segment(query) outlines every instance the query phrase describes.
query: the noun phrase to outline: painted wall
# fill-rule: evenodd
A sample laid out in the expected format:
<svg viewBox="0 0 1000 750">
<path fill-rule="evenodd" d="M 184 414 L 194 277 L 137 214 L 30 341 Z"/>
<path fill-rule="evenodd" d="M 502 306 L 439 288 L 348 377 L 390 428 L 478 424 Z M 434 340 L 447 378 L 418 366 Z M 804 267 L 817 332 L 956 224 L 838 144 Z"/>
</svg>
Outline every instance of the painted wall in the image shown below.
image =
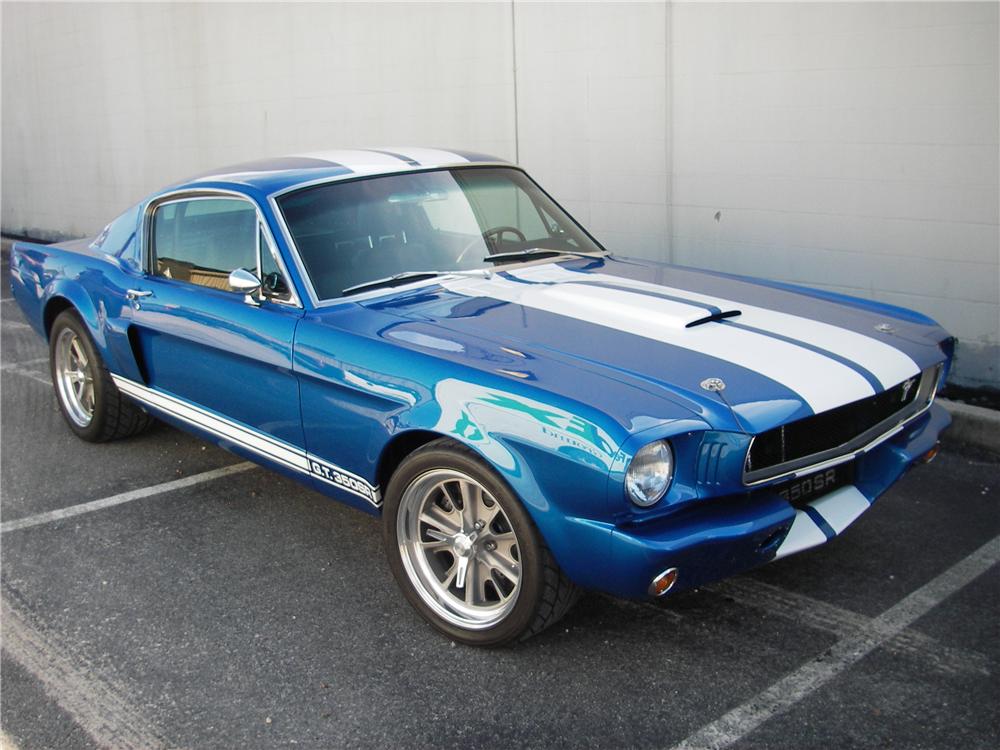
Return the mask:
<svg viewBox="0 0 1000 750">
<path fill-rule="evenodd" d="M 918 309 L 934 318 L 961 339 L 957 374 L 968 381 L 1000 385 L 1000 243 L 998 239 L 998 135 L 998 3 L 789 3 L 785 4 L 673 5 L 671 70 L 673 187 L 671 245 L 675 262 L 792 281 Z"/>
<path fill-rule="evenodd" d="M 498 4 L 429 4 L 420 6 L 250 3 L 85 4 L 3 3 L 3 220 L 5 231 L 83 235 L 98 231 L 105 221 L 158 187 L 211 168 L 267 156 L 376 144 L 460 145 L 513 159 L 515 154 L 511 6 Z"/>
<path fill-rule="evenodd" d="M 622 254 L 664 259 L 668 251 L 669 136 L 668 109 L 668 5 L 652 3 L 631 5 L 626 9 L 611 3 L 569 4 L 525 4 L 515 6 L 515 44 L 517 64 L 517 128 L 520 160 L 545 187 L 610 248 Z"/>
<path fill-rule="evenodd" d="M 935 317 L 962 340 L 958 380 L 1000 386 L 1000 241 L 998 237 L 998 4 L 990 3 L 577 4 L 500 2 L 459 4 L 2 4 L 2 226 L 8 232 L 56 237 L 91 234 L 124 207 L 162 185 L 208 168 L 257 157 L 338 147 L 408 143 L 466 148 L 518 160 L 615 252 L 804 283 L 913 307 Z"/>
</svg>

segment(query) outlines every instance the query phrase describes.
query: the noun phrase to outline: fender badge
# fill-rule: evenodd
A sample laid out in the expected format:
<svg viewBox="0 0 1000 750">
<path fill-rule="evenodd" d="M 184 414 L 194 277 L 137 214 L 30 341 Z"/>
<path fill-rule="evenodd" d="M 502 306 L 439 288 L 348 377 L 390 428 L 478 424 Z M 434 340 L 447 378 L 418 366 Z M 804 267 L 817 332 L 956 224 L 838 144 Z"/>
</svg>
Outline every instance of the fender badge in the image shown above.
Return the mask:
<svg viewBox="0 0 1000 750">
<path fill-rule="evenodd" d="M 726 385 L 722 379 L 718 378 L 708 378 L 700 382 L 700 387 L 707 391 L 714 392 L 722 392 L 726 387 Z"/>
<path fill-rule="evenodd" d="M 875 330 L 881 333 L 892 333 L 896 330 L 892 325 L 888 323 L 883 322 L 874 326 Z"/>
</svg>

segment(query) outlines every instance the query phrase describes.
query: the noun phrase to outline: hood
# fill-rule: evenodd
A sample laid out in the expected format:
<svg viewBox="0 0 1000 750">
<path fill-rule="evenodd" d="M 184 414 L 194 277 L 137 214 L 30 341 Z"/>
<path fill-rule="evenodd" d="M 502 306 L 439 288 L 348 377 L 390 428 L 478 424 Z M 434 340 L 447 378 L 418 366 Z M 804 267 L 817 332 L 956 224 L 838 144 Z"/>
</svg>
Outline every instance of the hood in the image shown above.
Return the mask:
<svg viewBox="0 0 1000 750">
<path fill-rule="evenodd" d="M 456 340 L 488 342 L 497 353 L 514 352 L 513 376 L 602 409 L 633 430 L 636 426 L 637 393 L 642 393 L 641 415 L 654 420 L 659 414 L 650 402 L 658 399 L 674 408 L 658 410 L 666 417 L 680 405 L 718 429 L 756 432 L 871 396 L 902 382 L 945 358 L 939 343 L 948 335 L 930 319 L 900 308 L 774 283 L 648 262 L 608 257 L 522 265 L 507 271 L 449 276 L 427 286 L 364 302 L 366 307 L 405 318 L 413 324 L 393 333 L 397 339 L 419 347 L 421 338 L 440 341 L 446 331 Z M 705 380 L 723 383 L 722 391 L 705 390 Z"/>
</svg>

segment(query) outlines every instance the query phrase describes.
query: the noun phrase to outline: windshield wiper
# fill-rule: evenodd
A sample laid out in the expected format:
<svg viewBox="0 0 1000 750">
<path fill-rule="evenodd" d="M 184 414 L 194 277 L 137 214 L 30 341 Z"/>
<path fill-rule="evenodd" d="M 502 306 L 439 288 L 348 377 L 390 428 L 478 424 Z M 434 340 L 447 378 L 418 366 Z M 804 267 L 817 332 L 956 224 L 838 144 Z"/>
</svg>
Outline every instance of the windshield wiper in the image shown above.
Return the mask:
<svg viewBox="0 0 1000 750">
<path fill-rule="evenodd" d="M 493 263 L 508 260 L 529 259 L 533 257 L 542 257 L 562 255 L 570 255 L 580 257 L 588 257 L 592 258 L 603 257 L 606 253 L 597 254 L 571 250 L 560 250 L 545 248 L 530 248 L 523 250 L 500 253 L 487 256 L 482 260 Z"/>
<path fill-rule="evenodd" d="M 340 295 L 345 296 L 377 288 L 399 286 L 408 283 L 421 280 L 434 278 L 448 274 L 447 272 L 437 271 L 406 271 L 386 277 L 365 282 L 343 289 Z"/>
</svg>

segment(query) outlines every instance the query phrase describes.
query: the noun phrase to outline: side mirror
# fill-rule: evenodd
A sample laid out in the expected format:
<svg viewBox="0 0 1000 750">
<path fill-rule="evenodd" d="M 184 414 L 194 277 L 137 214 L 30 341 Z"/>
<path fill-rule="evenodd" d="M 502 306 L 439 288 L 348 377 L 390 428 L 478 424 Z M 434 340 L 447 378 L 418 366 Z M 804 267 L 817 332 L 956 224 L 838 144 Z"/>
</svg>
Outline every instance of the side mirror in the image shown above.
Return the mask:
<svg viewBox="0 0 1000 750">
<path fill-rule="evenodd" d="M 246 303 L 255 305 L 259 304 L 253 295 L 258 292 L 262 285 L 262 281 L 257 276 L 243 268 L 239 268 L 232 271 L 228 278 L 229 287 L 234 291 L 244 293 Z"/>
</svg>

